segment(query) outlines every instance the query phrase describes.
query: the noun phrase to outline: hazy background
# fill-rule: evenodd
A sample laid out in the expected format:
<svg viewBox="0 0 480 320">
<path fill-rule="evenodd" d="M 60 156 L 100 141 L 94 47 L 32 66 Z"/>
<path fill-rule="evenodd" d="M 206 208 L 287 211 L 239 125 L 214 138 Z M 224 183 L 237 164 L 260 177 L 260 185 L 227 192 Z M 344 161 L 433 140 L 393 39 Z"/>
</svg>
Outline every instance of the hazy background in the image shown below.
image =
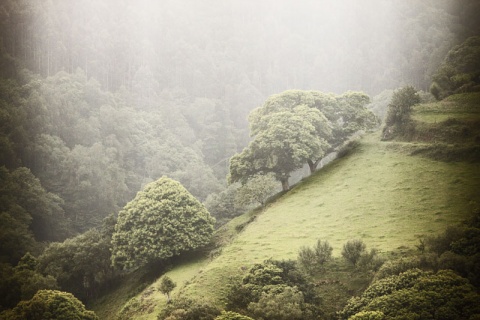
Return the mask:
<svg viewBox="0 0 480 320">
<path fill-rule="evenodd" d="M 185 0 L 181 1 L 125 0 L 1 0 L 0 5 L 0 73 L 2 89 L 3 127 L 1 144 L 2 162 L 9 171 L 25 166 L 47 191 L 60 198 L 60 210 L 74 230 L 84 230 L 99 224 L 102 218 L 122 207 L 147 183 L 165 175 L 177 180 L 202 201 L 225 188 L 229 158 L 249 142 L 247 115 L 270 95 L 289 89 L 309 89 L 340 94 L 348 90 L 362 91 L 386 103 L 391 90 L 404 85 L 412 85 L 419 90 L 428 91 L 432 75 L 451 47 L 478 31 L 478 0 L 426 0 L 313 1 Z"/>
</svg>

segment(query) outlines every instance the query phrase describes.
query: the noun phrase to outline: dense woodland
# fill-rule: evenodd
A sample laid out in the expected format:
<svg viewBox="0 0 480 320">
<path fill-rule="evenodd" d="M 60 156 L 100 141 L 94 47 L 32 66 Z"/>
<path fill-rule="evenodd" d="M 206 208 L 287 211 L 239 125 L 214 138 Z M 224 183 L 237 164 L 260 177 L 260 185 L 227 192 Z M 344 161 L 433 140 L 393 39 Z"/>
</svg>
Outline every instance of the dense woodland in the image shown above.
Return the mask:
<svg viewBox="0 0 480 320">
<path fill-rule="evenodd" d="M 0 4 L 0 266 L 0 311 L 14 307 L 21 300 L 28 300 L 40 289 L 59 289 L 70 292 L 85 302 L 90 302 L 101 294 L 118 272 L 111 264 L 110 251 L 118 213 L 147 186 L 165 175 L 177 181 L 200 202 L 205 203 L 215 218 L 222 223 L 241 212 L 249 203 L 233 204 L 238 183 L 227 185 L 227 173 L 231 182 L 243 180 L 233 175 L 229 160 L 255 145 L 261 123 L 259 115 L 278 94 L 287 90 L 328 100 L 330 109 L 304 102 L 318 113 L 309 137 L 325 134 L 322 141 L 315 142 L 313 164 L 345 142 L 357 130 L 371 128 L 384 118 L 392 90 L 406 85 L 428 92 L 441 99 L 455 92 L 474 90 L 479 82 L 479 40 L 474 35 L 480 34 L 479 3 L 473 0 L 345 1 L 336 2 L 312 1 L 187 1 L 3 0 Z M 330 126 L 326 133 L 320 129 L 322 121 L 338 124 L 340 119 L 334 111 L 341 109 L 345 116 L 357 104 L 362 112 L 364 127 Z M 255 170 L 247 174 L 274 173 L 283 186 L 292 171 L 306 164 L 301 158 L 286 172 Z"/>
</svg>

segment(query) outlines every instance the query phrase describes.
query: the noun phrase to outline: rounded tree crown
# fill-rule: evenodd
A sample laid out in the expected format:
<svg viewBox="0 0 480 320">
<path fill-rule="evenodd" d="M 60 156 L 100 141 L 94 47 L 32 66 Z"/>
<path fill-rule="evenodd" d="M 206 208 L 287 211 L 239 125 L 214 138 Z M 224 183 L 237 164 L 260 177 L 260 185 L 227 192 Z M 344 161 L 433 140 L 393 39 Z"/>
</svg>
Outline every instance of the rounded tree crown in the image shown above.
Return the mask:
<svg viewBox="0 0 480 320">
<path fill-rule="evenodd" d="M 163 177 L 145 186 L 144 190 L 137 193 L 136 197 L 125 206 L 119 213 L 118 219 L 112 239 L 112 261 L 114 265 L 125 268 L 129 268 L 145 264 L 152 261 L 165 259 L 208 244 L 213 233 L 215 220 L 210 215 L 206 208 L 178 182 L 166 177 Z"/>
</svg>

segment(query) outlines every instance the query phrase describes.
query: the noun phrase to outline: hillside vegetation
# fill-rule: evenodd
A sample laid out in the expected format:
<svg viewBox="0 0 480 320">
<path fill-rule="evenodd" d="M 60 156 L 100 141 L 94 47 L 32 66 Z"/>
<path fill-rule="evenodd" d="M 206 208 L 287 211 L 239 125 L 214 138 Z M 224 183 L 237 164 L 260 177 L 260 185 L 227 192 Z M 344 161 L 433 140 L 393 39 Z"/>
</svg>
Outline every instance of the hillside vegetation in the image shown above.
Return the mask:
<svg viewBox="0 0 480 320">
<path fill-rule="evenodd" d="M 358 145 L 345 155 L 298 184 L 287 193 L 270 202 L 264 210 L 257 209 L 238 217 L 217 231 L 215 239 L 217 246 L 208 256 L 177 265 L 166 274 L 178 284 L 173 293 L 173 300 L 183 296 L 222 307 L 230 284 L 244 275 L 250 267 L 267 259 L 296 259 L 301 246 L 312 246 L 318 239 L 327 240 L 333 248 L 333 257 L 339 257 L 343 243 L 351 239 L 362 239 L 369 248 L 377 248 L 385 257 L 414 249 L 425 236 L 439 234 L 447 228 L 468 219 L 478 204 L 478 191 L 480 187 L 480 165 L 475 154 L 467 161 L 453 161 L 448 156 L 441 159 L 428 153 L 418 152 L 438 145 L 451 146 L 453 151 L 466 147 L 473 148 L 478 147 L 479 134 L 477 125 L 480 120 L 479 94 L 464 94 L 452 96 L 444 101 L 415 106 L 412 116 L 416 123 L 416 133 L 429 131 L 436 136 L 426 140 L 424 134 L 418 134 L 409 141 L 381 141 L 379 132 L 367 134 L 359 141 Z M 156 281 L 128 302 L 122 313 L 136 319 L 156 319 L 158 312 L 165 306 L 166 298 L 157 289 L 160 282 Z M 107 298 L 93 308 L 101 318 L 114 319 L 117 311 L 112 309 L 116 304 Z M 336 275 L 353 294 L 361 288 L 354 282 L 362 279 Z M 463 140 L 452 137 L 451 122 L 463 128 Z M 126 301 L 126 297 L 115 296 L 117 304 Z M 445 155 L 449 150 L 441 147 Z M 324 300 L 330 299 L 327 293 Z"/>
</svg>

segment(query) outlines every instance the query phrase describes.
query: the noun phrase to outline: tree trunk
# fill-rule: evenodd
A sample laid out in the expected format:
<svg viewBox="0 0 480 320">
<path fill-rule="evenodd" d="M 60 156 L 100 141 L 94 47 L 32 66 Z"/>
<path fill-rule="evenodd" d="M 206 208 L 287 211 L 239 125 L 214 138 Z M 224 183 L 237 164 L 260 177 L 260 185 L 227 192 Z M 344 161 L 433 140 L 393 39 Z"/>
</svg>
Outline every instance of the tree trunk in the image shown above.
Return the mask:
<svg viewBox="0 0 480 320">
<path fill-rule="evenodd" d="M 308 159 L 307 162 L 309 166 L 310 170 L 310 173 L 313 174 L 316 170 L 317 167 L 321 160 L 322 159 L 317 159 L 314 163 L 312 160 Z"/>
<path fill-rule="evenodd" d="M 282 185 L 282 190 L 284 191 L 288 191 L 289 189 L 289 187 L 288 178 L 283 178 L 280 180 Z"/>
</svg>

